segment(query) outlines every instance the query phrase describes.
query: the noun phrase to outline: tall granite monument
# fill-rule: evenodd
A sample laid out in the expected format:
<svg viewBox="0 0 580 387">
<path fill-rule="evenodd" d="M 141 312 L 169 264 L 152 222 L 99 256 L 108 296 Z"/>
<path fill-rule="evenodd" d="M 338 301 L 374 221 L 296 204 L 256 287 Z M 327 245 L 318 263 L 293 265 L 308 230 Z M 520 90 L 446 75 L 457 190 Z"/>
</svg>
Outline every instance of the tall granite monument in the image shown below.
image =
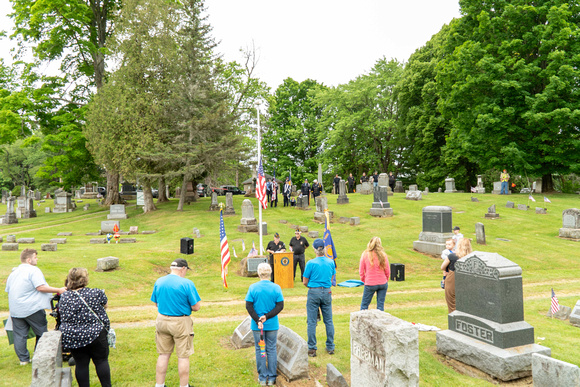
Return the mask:
<svg viewBox="0 0 580 387">
<path fill-rule="evenodd" d="M 423 228 L 418 241 L 413 242 L 413 248 L 418 251 L 428 254 L 439 256 L 445 249 L 445 241 L 453 237 L 452 228 L 452 208 L 447 206 L 428 206 L 423 208 L 422 212 L 423 220 Z"/>
<path fill-rule="evenodd" d="M 437 332 L 437 349 L 440 353 L 475 367 L 503 381 L 507 381 L 531 375 L 532 353 L 539 353 L 550 356 L 550 349 L 534 343 L 534 328 L 524 321 L 522 270 L 518 265 L 495 253 L 476 251 L 457 261 L 455 278 L 456 294 L 456 310 L 448 315 L 448 330 Z"/>
<path fill-rule="evenodd" d="M 347 195 L 346 194 L 346 184 L 345 180 L 341 179 L 339 185 L 339 195 L 337 199 L 337 204 L 347 204 L 349 203 L 349 199 Z"/>
<path fill-rule="evenodd" d="M 9 196 L 6 201 L 7 201 L 7 211 L 5 215 L 3 216 L 2 220 L 2 224 L 11 224 L 18 223 L 18 220 L 16 216 L 14 205 L 16 198 L 12 196 Z"/>
<path fill-rule="evenodd" d="M 454 178 L 446 178 L 445 181 L 445 186 L 446 188 L 444 192 L 447 193 L 456 193 L 457 191 L 455 187 L 455 182 Z"/>
</svg>

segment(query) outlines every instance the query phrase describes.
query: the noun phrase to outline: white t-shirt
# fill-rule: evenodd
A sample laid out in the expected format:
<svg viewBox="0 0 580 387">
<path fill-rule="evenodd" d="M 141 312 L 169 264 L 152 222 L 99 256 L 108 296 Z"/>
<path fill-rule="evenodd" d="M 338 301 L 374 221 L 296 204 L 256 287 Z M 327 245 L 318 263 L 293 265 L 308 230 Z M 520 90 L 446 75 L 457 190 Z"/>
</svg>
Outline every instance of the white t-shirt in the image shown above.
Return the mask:
<svg viewBox="0 0 580 387">
<path fill-rule="evenodd" d="M 447 249 L 446 249 L 442 252 L 441 257 L 444 261 L 448 256 L 448 255 L 452 253 L 454 251 Z"/>
<path fill-rule="evenodd" d="M 41 271 L 38 267 L 24 263 L 13 269 L 7 280 L 6 291 L 9 295 L 9 304 L 10 316 L 18 318 L 25 318 L 40 310 L 50 308 L 50 300 L 53 294 L 40 292 L 36 288 L 47 283 Z"/>
<path fill-rule="evenodd" d="M 457 247 L 460 240 L 464 237 L 462 233 L 459 233 L 455 235 L 451 238 L 455 240 L 455 245 L 453 251 L 457 251 Z"/>
</svg>

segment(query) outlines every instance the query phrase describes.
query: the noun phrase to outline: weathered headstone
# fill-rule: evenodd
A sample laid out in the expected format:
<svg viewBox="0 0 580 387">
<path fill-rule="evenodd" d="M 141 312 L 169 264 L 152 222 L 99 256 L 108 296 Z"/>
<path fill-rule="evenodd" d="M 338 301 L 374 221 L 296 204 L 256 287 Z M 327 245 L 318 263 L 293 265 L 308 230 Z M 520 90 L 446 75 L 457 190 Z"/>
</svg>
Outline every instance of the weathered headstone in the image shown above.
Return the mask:
<svg viewBox="0 0 580 387">
<path fill-rule="evenodd" d="M 520 190 L 520 194 L 529 194 L 533 191 L 529 188 L 525 187 Z"/>
<path fill-rule="evenodd" d="M 326 380 L 328 387 L 349 387 L 343 375 L 330 363 L 328 362 L 326 372 Z"/>
<path fill-rule="evenodd" d="M 120 221 L 118 220 L 108 220 L 106 221 L 102 221 L 101 224 L 101 233 L 114 233 L 115 231 L 114 232 L 115 224 L 120 231 Z"/>
<path fill-rule="evenodd" d="M 351 387 L 382 386 L 419 386 L 419 337 L 418 330 L 410 323 L 378 310 L 374 309 L 350 313 L 351 370 Z"/>
<path fill-rule="evenodd" d="M 2 204 L 5 205 L 6 203 L 7 197 L 8 199 L 8 191 L 3 189 L 2 190 Z"/>
<path fill-rule="evenodd" d="M 423 226 L 422 231 L 419 236 L 419 240 L 413 242 L 413 249 L 427 254 L 439 256 L 445 249 L 445 241 L 453 237 L 452 228 L 452 208 L 445 206 L 428 206 L 423 208 L 422 213 L 422 218 Z"/>
<path fill-rule="evenodd" d="M 550 355 L 550 349 L 534 343 L 534 328 L 524 321 L 522 270 L 518 265 L 495 253 L 475 251 L 456 262 L 456 310 L 448 315 L 449 330 L 437 332 L 437 349 L 440 353 L 475 367 L 503 381 L 507 381 L 531 375 L 531 353 L 539 353 Z"/>
<path fill-rule="evenodd" d="M 575 208 L 571 208 L 563 211 L 563 227 L 559 229 L 559 236 L 563 238 L 580 239 L 580 209 Z"/>
<path fill-rule="evenodd" d="M 251 329 L 251 316 L 247 316 L 236 328 L 231 338 L 231 341 L 235 349 L 254 347 L 254 340 L 253 333 Z"/>
<path fill-rule="evenodd" d="M 319 238 L 319 232 L 317 231 L 309 231 L 308 233 L 308 237 L 311 238 Z"/>
<path fill-rule="evenodd" d="M 518 210 L 520 210 L 527 211 L 529 207 L 527 205 L 523 204 L 518 204 Z"/>
<path fill-rule="evenodd" d="M 242 206 L 242 217 L 240 221 L 241 224 L 238 227 L 238 231 L 246 233 L 249 232 L 259 232 L 257 221 L 254 215 L 254 210 L 252 202 L 248 199 L 244 199 Z"/>
<path fill-rule="evenodd" d="M 41 251 L 57 251 L 57 243 L 44 243 L 42 244 L 41 245 Z"/>
<path fill-rule="evenodd" d="M 533 387 L 556 387 L 560 386 L 573 387 L 580 387 L 580 368 L 576 365 L 548 357 L 540 354 L 534 353 L 532 356 L 532 367 Z"/>
<path fill-rule="evenodd" d="M 267 222 L 262 222 L 262 234 L 263 236 L 268 235 L 267 228 Z"/>
<path fill-rule="evenodd" d="M 389 186 L 389 178 L 387 173 L 381 173 L 380 175 L 379 173 L 378 184 L 380 186 L 385 186 L 385 187 Z"/>
<path fill-rule="evenodd" d="M 345 181 L 341 179 L 339 185 L 339 195 L 337 199 L 337 204 L 348 204 L 349 202 L 348 196 L 346 194 L 346 183 Z"/>
<path fill-rule="evenodd" d="M 138 226 L 130 226 L 129 234 L 131 235 L 138 234 Z"/>
<path fill-rule="evenodd" d="M 14 197 L 10 196 L 7 200 L 7 210 L 6 214 L 3 216 L 2 224 L 13 224 L 18 223 L 18 220 L 16 216 L 14 207 L 15 199 Z"/>
<path fill-rule="evenodd" d="M 351 226 L 355 226 L 360 224 L 360 217 L 351 217 L 350 220 L 350 224 Z"/>
<path fill-rule="evenodd" d="M 196 238 L 201 238 L 201 233 L 199 229 L 197 228 L 193 228 L 193 236 Z"/>
<path fill-rule="evenodd" d="M 45 332 L 39 340 L 32 359 L 32 378 L 30 387 L 70 387 L 72 382 L 71 368 L 68 367 L 62 368 L 62 347 L 61 342 L 62 332 L 56 330 Z"/>
<path fill-rule="evenodd" d="M 454 178 L 446 178 L 445 181 L 445 193 L 456 193 L 457 191 L 455 187 L 455 182 Z"/>
<path fill-rule="evenodd" d="M 374 188 L 374 199 L 370 211 L 370 215 L 376 217 L 388 217 L 393 216 L 393 210 L 390 206 L 388 199 L 388 186 L 378 186 Z"/>
<path fill-rule="evenodd" d="M 121 204 L 117 204 L 115 205 L 111 205 L 110 208 L 110 212 L 107 217 L 107 219 L 112 220 L 116 220 L 127 219 L 128 217 L 126 213 L 125 206 L 126 205 Z"/>
<path fill-rule="evenodd" d="M 429 193 L 429 187 L 425 187 L 424 192 L 423 190 L 423 195 L 428 195 Z"/>
<path fill-rule="evenodd" d="M 66 244 L 67 240 L 67 238 L 52 238 L 51 240 L 50 238 L 50 243 L 61 244 Z"/>
<path fill-rule="evenodd" d="M 346 217 L 340 217 L 339 219 L 339 223 L 344 224 L 348 223 L 350 222 L 350 218 Z"/>
<path fill-rule="evenodd" d="M 216 192 L 214 190 L 211 195 L 211 203 L 209 209 L 209 211 L 219 211 L 220 207 L 219 206 L 218 200 L 218 196 Z"/>
<path fill-rule="evenodd" d="M 533 191 L 536 193 L 542 193 L 542 178 L 535 179 L 537 180 L 533 182 Z"/>
<path fill-rule="evenodd" d="M 359 193 L 362 189 L 362 184 L 357 184 L 355 190 L 355 192 Z"/>
<path fill-rule="evenodd" d="M 407 191 L 405 199 L 408 200 L 412 200 L 417 201 L 422 200 L 422 191 L 410 190 L 408 191 Z"/>
<path fill-rule="evenodd" d="M 83 206 L 83 211 L 88 211 L 90 207 L 90 203 L 89 205 L 88 203 Z"/>
<path fill-rule="evenodd" d="M 45 213 L 51 213 L 52 211 L 51 207 L 45 207 Z"/>
<path fill-rule="evenodd" d="M 501 181 L 495 181 L 497 182 L 493 182 L 493 189 L 491 193 L 494 194 L 500 194 L 501 192 Z"/>
<path fill-rule="evenodd" d="M 111 256 L 107 257 L 97 259 L 97 266 L 96 271 L 106 271 L 113 270 L 119 267 L 119 258 Z"/>
<path fill-rule="evenodd" d="M 408 192 L 413 191 L 418 191 L 418 185 L 416 184 L 412 184 L 408 186 L 410 187 L 409 188 Z"/>
<path fill-rule="evenodd" d="M 326 221 L 325 210 L 328 210 L 328 198 L 325 196 L 320 196 L 315 199 L 316 206 L 316 211 L 314 214 L 314 220 L 318 222 L 324 223 Z M 329 220 L 333 218 L 333 213 L 332 211 L 328 211 L 329 216 Z"/>
<path fill-rule="evenodd" d="M 90 240 L 90 244 L 104 244 L 106 243 L 106 239 L 104 238 L 93 238 L 91 239 Z"/>
<path fill-rule="evenodd" d="M 16 236 L 14 235 L 7 235 L 6 238 L 6 242 L 9 243 L 16 243 Z"/>
<path fill-rule="evenodd" d="M 144 230 L 140 233 L 142 234 L 151 235 L 149 234 L 154 234 L 158 231 L 154 230 Z"/>
<path fill-rule="evenodd" d="M 488 208 L 488 212 L 489 213 L 485 214 L 485 218 L 490 218 L 492 219 L 499 218 L 499 214 L 497 213 L 496 212 L 496 208 L 495 204 Z"/>
<path fill-rule="evenodd" d="M 441 187 L 438 188 L 438 193 L 442 193 L 443 191 Z"/>
<path fill-rule="evenodd" d="M 550 309 L 547 314 L 547 317 L 551 317 L 564 321 L 568 319 L 571 314 L 572 310 L 572 308 L 563 305 L 559 305 L 559 309 L 556 313 L 552 314 Z"/>
<path fill-rule="evenodd" d="M 471 202 L 479 202 L 479 199 L 475 197 L 471 197 Z"/>
<path fill-rule="evenodd" d="M 227 192 L 226 195 L 226 206 L 224 211 L 224 215 L 235 215 L 235 211 L 233 203 L 233 193 L 231 192 Z"/>
<path fill-rule="evenodd" d="M 33 237 L 25 237 L 23 238 L 19 238 L 17 239 L 17 243 L 27 244 L 31 244 L 35 243 L 35 238 Z"/>
<path fill-rule="evenodd" d="M 363 182 L 361 186 L 361 187 L 360 191 L 357 191 L 361 194 L 365 195 L 369 195 L 373 193 L 373 186 L 371 183 L 367 182 Z"/>
<path fill-rule="evenodd" d="M 53 213 L 61 213 L 72 212 L 74 209 L 72 204 L 71 195 L 69 192 L 61 191 L 55 195 Z"/>
<path fill-rule="evenodd" d="M 41 192 L 39 190 L 35 190 L 34 193 L 34 198 L 35 200 L 40 201 L 42 199 L 41 194 Z"/>
<path fill-rule="evenodd" d="M 483 175 L 477 175 L 477 184 L 475 188 L 476 192 L 476 193 L 483 194 L 486 192 L 486 191 L 483 184 Z"/>
<path fill-rule="evenodd" d="M 3 243 L 2 246 L 2 251 L 18 251 L 19 247 L 18 243 Z"/>
<path fill-rule="evenodd" d="M 308 226 L 299 226 L 298 229 L 299 229 L 301 233 L 307 233 L 309 230 Z"/>
<path fill-rule="evenodd" d="M 277 370 L 291 382 L 299 379 L 308 378 L 308 347 L 306 341 L 299 335 L 287 327 L 280 324 L 277 339 Z"/>
<path fill-rule="evenodd" d="M 580 300 L 578 300 L 569 317 L 570 323 L 575 326 L 580 327 Z"/>
<path fill-rule="evenodd" d="M 267 263 L 269 258 L 259 255 L 261 256 L 255 256 L 243 258 L 240 263 L 240 275 L 244 277 L 257 277 L 257 268 L 260 263 Z"/>
<path fill-rule="evenodd" d="M 56 235 L 59 236 L 71 236 L 74 234 L 71 232 L 60 232 Z"/>
<path fill-rule="evenodd" d="M 27 197 L 24 202 L 25 204 L 24 212 L 22 214 L 22 218 L 25 219 L 34 218 L 38 216 L 34 207 L 34 202 L 32 197 Z"/>
<path fill-rule="evenodd" d="M 515 208 L 515 203 L 510 201 L 507 201 L 506 206 L 506 208 Z"/>
<path fill-rule="evenodd" d="M 480 222 L 479 222 L 475 224 L 476 238 L 476 242 L 481 245 L 485 245 L 486 243 L 485 231 L 484 224 Z"/>
<path fill-rule="evenodd" d="M 535 209 L 535 213 L 538 214 L 547 214 L 547 210 L 546 208 L 536 207 Z"/>
</svg>

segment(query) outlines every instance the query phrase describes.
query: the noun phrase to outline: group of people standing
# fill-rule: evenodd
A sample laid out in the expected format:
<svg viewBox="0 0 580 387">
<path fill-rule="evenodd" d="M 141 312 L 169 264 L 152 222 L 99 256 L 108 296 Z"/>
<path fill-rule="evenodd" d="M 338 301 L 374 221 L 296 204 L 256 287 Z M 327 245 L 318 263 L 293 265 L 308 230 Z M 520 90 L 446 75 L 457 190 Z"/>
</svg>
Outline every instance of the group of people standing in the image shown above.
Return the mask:
<svg viewBox="0 0 580 387">
<path fill-rule="evenodd" d="M 374 173 L 367 176 L 366 172 L 363 172 L 359 180 L 360 184 L 367 182 L 372 182 L 374 187 L 378 186 L 379 173 L 375 170 Z M 356 180 L 351 173 L 350 173 L 347 179 L 348 193 L 355 193 L 355 188 Z M 390 187 L 394 192 L 396 181 L 393 172 L 389 172 L 388 177 L 389 181 L 388 183 Z"/>
</svg>

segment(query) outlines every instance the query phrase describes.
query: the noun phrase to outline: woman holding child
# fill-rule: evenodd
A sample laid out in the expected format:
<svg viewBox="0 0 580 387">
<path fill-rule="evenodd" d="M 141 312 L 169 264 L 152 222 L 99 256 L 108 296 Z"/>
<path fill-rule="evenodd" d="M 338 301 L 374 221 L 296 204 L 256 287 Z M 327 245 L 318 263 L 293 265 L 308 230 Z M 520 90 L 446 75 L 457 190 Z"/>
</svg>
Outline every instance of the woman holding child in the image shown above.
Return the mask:
<svg viewBox="0 0 580 387">
<path fill-rule="evenodd" d="M 441 266 L 441 270 L 448 271 L 445 280 L 445 297 L 448 308 L 448 313 L 452 312 L 456 309 L 455 304 L 455 264 L 457 260 L 464 257 L 472 252 L 471 242 L 467 237 L 459 240 L 456 252 L 450 253 L 445 259 Z"/>
</svg>

